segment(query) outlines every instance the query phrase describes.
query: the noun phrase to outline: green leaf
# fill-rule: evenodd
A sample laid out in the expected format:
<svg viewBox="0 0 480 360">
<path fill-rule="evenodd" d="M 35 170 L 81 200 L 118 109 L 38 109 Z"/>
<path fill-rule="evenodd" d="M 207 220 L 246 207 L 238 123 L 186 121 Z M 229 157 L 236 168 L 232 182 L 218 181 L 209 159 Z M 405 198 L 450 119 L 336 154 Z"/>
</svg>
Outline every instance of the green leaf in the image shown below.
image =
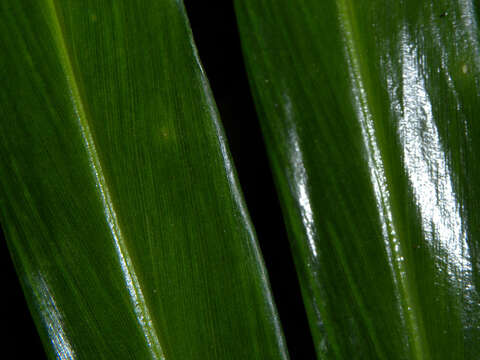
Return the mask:
<svg viewBox="0 0 480 360">
<path fill-rule="evenodd" d="M 182 1 L 28 0 L 6 0 L 0 2 L 0 193 L 1 222 L 32 313 L 50 359 L 288 359 L 256 238 L 245 207 L 213 100 L 193 43 Z"/>
<path fill-rule="evenodd" d="M 311 328 L 319 359 L 478 359 L 480 355 L 480 257 L 480 121 L 480 48 L 478 22 L 479 3 L 472 0 L 324 0 L 236 0 L 236 8 L 247 65 L 264 135 L 282 203 Z"/>
</svg>

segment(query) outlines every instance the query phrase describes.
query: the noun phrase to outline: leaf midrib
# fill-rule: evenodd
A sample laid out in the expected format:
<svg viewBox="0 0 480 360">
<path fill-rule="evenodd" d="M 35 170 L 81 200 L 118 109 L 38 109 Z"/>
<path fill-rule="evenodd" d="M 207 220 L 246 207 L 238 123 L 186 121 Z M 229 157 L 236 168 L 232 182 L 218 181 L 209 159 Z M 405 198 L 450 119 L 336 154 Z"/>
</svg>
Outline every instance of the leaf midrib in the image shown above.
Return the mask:
<svg viewBox="0 0 480 360">
<path fill-rule="evenodd" d="M 153 359 L 158 360 L 165 360 L 165 356 L 160 343 L 158 335 L 150 315 L 150 311 L 146 302 L 120 226 L 115 209 L 96 148 L 96 146 L 83 100 L 79 89 L 78 80 L 73 69 L 71 57 L 66 43 L 57 8 L 56 0 L 46 0 L 47 13 L 50 20 L 50 27 L 69 92 L 72 107 L 77 119 L 78 124 L 87 155 L 89 164 L 95 181 L 106 219 L 114 244 L 120 266 L 130 297 L 136 318 L 145 338 L 149 350 Z"/>
<path fill-rule="evenodd" d="M 345 40 L 346 54 L 350 61 L 351 79 L 358 96 L 362 113 L 360 121 L 363 129 L 367 129 L 367 136 L 364 136 L 365 145 L 377 172 L 382 174 L 384 185 L 388 188 L 388 174 L 386 174 L 381 146 L 376 138 L 374 120 L 371 114 L 375 115 L 374 107 L 365 87 L 368 87 L 369 72 L 361 57 L 360 40 L 356 37 L 357 27 L 353 5 L 350 0 L 337 0 L 339 19 Z M 402 298 L 405 319 L 410 330 L 414 356 L 419 360 L 426 360 L 430 358 L 427 344 L 424 336 L 425 332 L 420 321 L 418 320 L 417 307 L 414 300 L 414 296 L 410 293 L 412 288 L 407 270 L 403 262 L 404 258 L 401 241 L 398 247 L 395 242 L 400 240 L 392 235 L 396 228 L 394 216 L 387 203 L 391 200 L 387 197 L 381 195 L 382 211 L 389 214 L 384 216 L 388 226 L 391 230 L 388 235 L 388 241 L 393 262 L 393 269 L 395 273 L 395 277 L 399 283 L 399 288 Z M 372 177 L 372 182 L 377 181 L 381 183 L 382 179 Z M 372 124 L 368 123 L 368 117 L 372 117 Z"/>
</svg>

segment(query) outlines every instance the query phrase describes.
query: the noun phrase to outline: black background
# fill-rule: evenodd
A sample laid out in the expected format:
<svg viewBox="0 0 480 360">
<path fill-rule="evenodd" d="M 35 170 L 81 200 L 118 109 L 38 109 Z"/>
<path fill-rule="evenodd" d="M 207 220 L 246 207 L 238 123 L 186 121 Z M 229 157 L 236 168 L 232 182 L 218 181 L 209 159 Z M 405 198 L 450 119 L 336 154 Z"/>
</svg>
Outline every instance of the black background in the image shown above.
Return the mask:
<svg viewBox="0 0 480 360">
<path fill-rule="evenodd" d="M 207 2 L 195 0 L 184 0 L 201 60 L 211 85 L 224 126 L 233 158 L 251 217 L 255 227 L 268 272 L 275 300 L 292 360 L 315 358 L 311 336 L 309 330 L 282 216 L 262 138 L 259 124 L 250 91 L 242 57 L 240 41 L 232 2 L 228 0 L 211 0 Z M 46 359 L 43 349 L 27 307 L 6 246 L 6 242 L 2 240 L 2 265 L 3 283 L 2 296 L 6 301 L 3 327 L 7 333 L 3 350 L 12 359 Z"/>
</svg>

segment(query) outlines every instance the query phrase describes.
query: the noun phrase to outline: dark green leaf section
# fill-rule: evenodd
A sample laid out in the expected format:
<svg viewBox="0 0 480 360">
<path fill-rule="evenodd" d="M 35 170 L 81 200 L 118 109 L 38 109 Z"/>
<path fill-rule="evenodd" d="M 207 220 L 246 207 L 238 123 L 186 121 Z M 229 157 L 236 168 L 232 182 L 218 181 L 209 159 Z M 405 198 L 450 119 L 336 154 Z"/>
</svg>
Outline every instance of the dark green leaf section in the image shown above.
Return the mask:
<svg viewBox="0 0 480 360">
<path fill-rule="evenodd" d="M 1 222 L 33 315 L 50 359 L 288 359 L 263 264 L 239 188 L 210 91 L 196 54 L 182 2 L 171 0 L 148 1 L 66 0 L 0 1 L 0 200 Z"/>
<path fill-rule="evenodd" d="M 306 307 L 318 355 L 322 359 L 478 359 L 480 354 L 480 299 L 479 295 L 480 197 L 480 48 L 478 24 L 479 3 L 472 0 L 323 0 L 236 0 L 236 7 L 245 56 L 265 139 L 283 206 Z"/>
</svg>

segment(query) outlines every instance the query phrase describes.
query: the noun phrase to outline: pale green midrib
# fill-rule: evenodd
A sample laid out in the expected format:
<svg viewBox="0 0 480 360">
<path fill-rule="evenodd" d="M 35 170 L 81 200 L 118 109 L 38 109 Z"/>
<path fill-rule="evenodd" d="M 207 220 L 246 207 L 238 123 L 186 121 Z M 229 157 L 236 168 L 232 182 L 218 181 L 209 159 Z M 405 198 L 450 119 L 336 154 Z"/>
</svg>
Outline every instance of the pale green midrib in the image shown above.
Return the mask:
<svg viewBox="0 0 480 360">
<path fill-rule="evenodd" d="M 400 291 L 402 295 L 403 307 L 412 311 L 406 311 L 405 318 L 408 323 L 408 327 L 412 333 L 411 339 L 413 344 L 414 355 L 417 360 L 426 360 L 430 358 L 428 346 L 424 337 L 425 331 L 418 320 L 417 307 L 414 302 L 413 297 L 410 293 L 411 286 L 408 273 L 402 261 L 396 258 L 402 252 L 400 243 L 400 249 L 395 256 L 394 267 L 396 273 L 396 277 L 400 283 Z M 353 64 L 353 69 L 357 68 L 360 71 L 354 71 L 353 76 L 355 84 L 360 93 L 366 82 L 364 78 L 369 76 L 368 72 L 362 62 L 362 58 L 359 54 L 360 41 L 355 37 L 356 31 L 355 19 L 353 7 L 350 0 L 337 0 L 340 21 L 343 28 L 346 41 L 347 55 Z M 370 98 L 367 91 L 365 95 L 360 97 L 362 111 L 369 108 L 373 109 Z M 389 235 L 390 248 L 394 248 L 393 240 Z M 372 144 L 373 140 L 365 145 L 371 149 L 373 148 Z M 393 214 L 390 226 L 395 229 Z M 382 157 L 380 146 L 379 145 L 380 157 Z M 365 120 L 369 114 L 364 114 Z M 383 204 L 384 208 L 387 205 Z"/>
<path fill-rule="evenodd" d="M 97 187 L 98 191 L 106 217 L 106 221 L 110 229 L 114 244 L 127 288 L 129 292 L 137 321 L 144 334 L 147 345 L 153 359 L 164 360 L 165 358 L 156 330 L 150 316 L 150 312 L 144 298 L 139 282 L 120 228 L 116 213 L 104 175 L 86 113 L 84 104 L 73 68 L 72 63 L 58 15 L 55 0 L 45 0 L 52 34 L 69 90 L 73 109 L 77 118 L 85 148 Z"/>
</svg>

